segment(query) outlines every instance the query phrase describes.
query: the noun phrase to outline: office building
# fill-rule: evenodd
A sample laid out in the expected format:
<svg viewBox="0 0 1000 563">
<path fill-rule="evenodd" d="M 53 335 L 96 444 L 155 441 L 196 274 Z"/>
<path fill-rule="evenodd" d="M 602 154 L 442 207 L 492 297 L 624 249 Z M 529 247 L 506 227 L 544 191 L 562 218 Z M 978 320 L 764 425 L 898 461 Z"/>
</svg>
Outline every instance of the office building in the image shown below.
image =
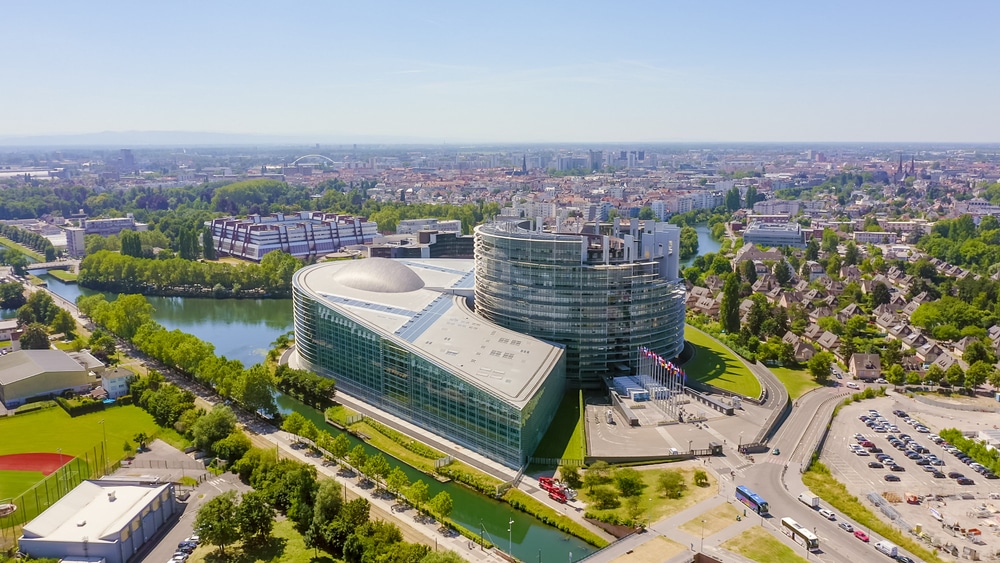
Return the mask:
<svg viewBox="0 0 1000 563">
<path fill-rule="evenodd" d="M 70 559 L 110 563 L 126 563 L 147 542 L 156 537 L 158 532 L 179 509 L 172 484 L 109 480 L 89 480 L 83 482 L 24 526 L 18 542 L 19 550 L 33 558 Z"/>
<path fill-rule="evenodd" d="M 148 224 L 136 222 L 133 215 L 130 212 L 126 217 L 99 219 L 81 219 L 81 226 L 84 230 L 84 235 L 92 235 L 94 234 L 103 236 L 116 235 L 125 230 L 130 230 L 138 232 L 143 232 L 148 230 Z"/>
<path fill-rule="evenodd" d="M 564 348 L 502 327 L 478 316 L 472 309 L 474 269 L 472 260 L 397 260 L 371 258 L 360 260 L 321 263 L 298 270 L 292 280 L 296 352 L 290 364 L 336 380 L 338 390 L 507 466 L 517 469 L 533 453 L 562 399 L 566 382 Z"/>
<path fill-rule="evenodd" d="M 456 219 L 452 220 L 441 220 L 433 218 L 426 219 L 416 219 L 400 220 L 397 225 L 396 234 L 415 234 L 420 231 L 425 230 L 433 230 L 445 232 L 453 232 L 461 234 L 462 230 L 462 225 L 461 220 Z"/>
<path fill-rule="evenodd" d="M 641 345 L 668 359 L 678 355 L 684 346 L 685 286 L 678 273 L 680 228 L 666 223 L 634 220 L 624 227 L 617 220 L 612 224 L 590 224 L 590 232 L 572 234 L 547 232 L 531 229 L 529 221 L 505 221 L 476 227 L 475 309 L 478 315 L 508 329 L 565 346 L 567 383 L 571 387 L 600 388 L 604 376 L 628 375 L 638 366 L 638 350 Z"/>
<path fill-rule="evenodd" d="M 217 254 L 224 254 L 259 262 L 268 252 L 279 250 L 300 258 L 319 256 L 338 251 L 347 246 L 371 243 L 378 234 L 376 223 L 370 222 L 365 218 L 318 212 L 303 211 L 293 214 L 274 213 L 269 216 L 251 215 L 244 219 L 229 217 L 215 219 L 205 223 L 210 228 Z"/>
<path fill-rule="evenodd" d="M 786 246 L 804 248 L 806 244 L 804 233 L 800 225 L 792 222 L 784 223 L 768 223 L 753 221 L 743 232 L 743 238 L 744 242 L 767 247 L 782 247 Z"/>
</svg>

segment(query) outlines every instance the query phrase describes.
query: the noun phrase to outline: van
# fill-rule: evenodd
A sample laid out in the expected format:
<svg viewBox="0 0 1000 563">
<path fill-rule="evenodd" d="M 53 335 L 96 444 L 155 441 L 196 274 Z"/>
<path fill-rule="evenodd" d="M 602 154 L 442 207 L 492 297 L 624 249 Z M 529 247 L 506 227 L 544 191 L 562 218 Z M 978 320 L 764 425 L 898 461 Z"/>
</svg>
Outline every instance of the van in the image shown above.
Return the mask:
<svg viewBox="0 0 1000 563">
<path fill-rule="evenodd" d="M 886 540 L 882 540 L 875 543 L 874 546 L 878 551 L 890 557 L 895 558 L 898 554 L 898 547 L 894 544 Z"/>
</svg>

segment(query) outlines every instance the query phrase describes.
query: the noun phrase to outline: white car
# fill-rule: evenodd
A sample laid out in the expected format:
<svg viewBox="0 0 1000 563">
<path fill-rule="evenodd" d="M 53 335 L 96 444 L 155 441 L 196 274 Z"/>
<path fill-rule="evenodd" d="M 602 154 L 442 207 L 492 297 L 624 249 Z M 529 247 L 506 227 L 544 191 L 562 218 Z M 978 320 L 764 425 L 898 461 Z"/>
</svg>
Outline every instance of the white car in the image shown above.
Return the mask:
<svg viewBox="0 0 1000 563">
<path fill-rule="evenodd" d="M 824 508 L 819 510 L 819 514 L 828 519 L 828 520 L 835 521 L 836 519 L 836 515 L 831 511 L 828 509 Z"/>
<path fill-rule="evenodd" d="M 859 389 L 859 387 L 856 383 L 852 382 L 848 382 L 846 385 L 847 388 L 854 389 Z"/>
</svg>

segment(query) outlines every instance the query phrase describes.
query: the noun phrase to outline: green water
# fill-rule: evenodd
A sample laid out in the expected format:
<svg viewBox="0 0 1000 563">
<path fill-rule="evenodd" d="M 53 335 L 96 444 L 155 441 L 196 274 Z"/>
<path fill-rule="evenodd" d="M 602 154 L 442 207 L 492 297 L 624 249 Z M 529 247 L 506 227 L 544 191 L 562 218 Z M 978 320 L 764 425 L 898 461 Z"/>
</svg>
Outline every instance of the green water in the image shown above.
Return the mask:
<svg viewBox="0 0 1000 563">
<path fill-rule="evenodd" d="M 146 297 L 155 309 L 154 319 L 167 328 L 192 334 L 215 345 L 216 354 L 240 360 L 247 366 L 262 361 L 275 338 L 292 329 L 291 299 L 261 300 L 222 300 L 173 297 Z M 421 479 L 428 484 L 431 496 L 445 490 L 454 500 L 453 520 L 475 533 L 483 529 L 485 536 L 505 552 L 512 543 L 514 557 L 527 562 L 565 562 L 583 558 L 594 551 L 593 547 L 505 504 L 493 500 L 455 483 L 441 483 L 392 457 L 390 464 L 402 467 L 412 482 Z M 295 410 L 310 419 L 320 428 L 325 428 L 334 433 L 339 432 L 325 423 L 322 413 L 292 398 L 280 395 L 277 402 L 284 414 Z M 46 274 L 41 274 L 51 291 L 72 302 L 80 295 L 92 295 L 98 292 L 63 282 Z M 353 446 L 360 442 L 349 435 Z M 378 451 L 365 445 L 370 454 Z M 512 519 L 510 537 L 507 530 Z"/>
</svg>

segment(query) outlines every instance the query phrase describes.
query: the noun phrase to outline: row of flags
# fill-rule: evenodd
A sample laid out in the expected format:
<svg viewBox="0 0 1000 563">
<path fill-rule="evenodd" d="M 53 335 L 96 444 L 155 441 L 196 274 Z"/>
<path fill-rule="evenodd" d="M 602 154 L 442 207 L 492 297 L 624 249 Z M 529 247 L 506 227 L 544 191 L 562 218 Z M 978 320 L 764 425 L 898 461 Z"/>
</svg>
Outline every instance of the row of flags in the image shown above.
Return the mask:
<svg viewBox="0 0 1000 563">
<path fill-rule="evenodd" d="M 681 368 L 664 359 L 646 347 L 642 346 L 638 348 L 642 357 L 650 359 L 661 367 L 670 375 L 674 376 L 679 375 L 686 380 L 686 374 Z"/>
</svg>

